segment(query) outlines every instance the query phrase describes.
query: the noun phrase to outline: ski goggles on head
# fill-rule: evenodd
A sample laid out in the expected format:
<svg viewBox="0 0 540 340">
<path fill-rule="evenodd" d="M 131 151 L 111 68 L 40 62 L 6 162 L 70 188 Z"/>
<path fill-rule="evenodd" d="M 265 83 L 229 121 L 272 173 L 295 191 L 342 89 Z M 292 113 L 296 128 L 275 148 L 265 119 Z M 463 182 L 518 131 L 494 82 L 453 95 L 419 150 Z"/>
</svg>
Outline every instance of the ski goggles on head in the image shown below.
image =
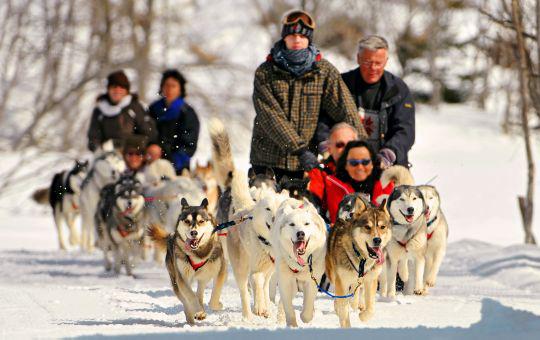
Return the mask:
<svg viewBox="0 0 540 340">
<path fill-rule="evenodd" d="M 297 23 L 301 21 L 305 26 L 311 29 L 315 29 L 316 26 L 314 21 L 313 20 L 310 15 L 305 12 L 297 10 L 298 11 L 293 11 L 284 16 L 282 23 L 284 25 L 292 25 Z"/>
<path fill-rule="evenodd" d="M 359 165 L 367 166 L 367 165 L 371 164 L 372 160 L 368 158 L 364 159 L 348 159 L 347 162 L 349 165 L 355 167 Z"/>
</svg>

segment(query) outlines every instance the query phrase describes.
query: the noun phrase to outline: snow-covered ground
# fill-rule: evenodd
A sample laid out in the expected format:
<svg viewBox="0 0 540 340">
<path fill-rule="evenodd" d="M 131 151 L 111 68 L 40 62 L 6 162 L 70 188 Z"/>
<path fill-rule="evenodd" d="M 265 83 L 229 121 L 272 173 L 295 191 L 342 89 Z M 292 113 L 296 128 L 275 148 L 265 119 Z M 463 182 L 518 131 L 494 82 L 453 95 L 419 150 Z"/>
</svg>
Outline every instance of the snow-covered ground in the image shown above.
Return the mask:
<svg viewBox="0 0 540 340">
<path fill-rule="evenodd" d="M 44 170 L 33 175 L 35 187 L 29 185 L 12 188 L 0 201 L 0 339 L 116 336 L 158 338 L 179 335 L 184 339 L 208 339 L 223 338 L 246 339 L 277 339 L 293 336 L 297 339 L 328 338 L 361 338 L 393 339 L 401 337 L 418 339 L 481 338 L 489 339 L 522 338 L 538 338 L 540 331 L 540 248 L 521 245 L 523 237 L 516 197 L 525 191 L 525 170 L 522 143 L 518 137 L 506 137 L 499 134 L 497 118 L 467 106 L 446 106 L 438 113 L 431 113 L 429 108 L 421 108 L 417 115 L 417 141 L 410 158 L 414 166 L 412 171 L 419 184 L 438 176 L 433 182 L 441 191 L 444 209 L 450 224 L 450 246 L 436 287 L 425 297 L 399 295 L 396 302 L 378 301 L 373 321 L 363 325 L 353 313 L 351 319 L 354 330 L 340 330 L 331 299 L 321 295 L 316 302 L 316 318 L 308 325 L 300 324 L 300 330 L 291 330 L 277 324 L 274 309 L 269 319 L 255 317 L 252 322 L 242 321 L 238 291 L 231 273 L 222 296 L 224 311 L 208 314 L 208 318 L 194 327 L 186 325 L 182 307 L 172 292 L 164 266 L 148 263 L 140 264 L 135 270 L 136 278 L 104 273 L 99 253 L 88 255 L 77 251 L 61 252 L 57 250 L 56 235 L 49 211 L 32 203 L 27 197 L 35 188 L 47 182 L 53 169 L 65 164 L 42 165 Z M 15 164 L 17 156 L 4 154 L 0 156 L 6 169 Z M 540 218 L 536 217 L 534 231 L 540 237 Z M 296 309 L 300 310 L 300 297 L 295 300 Z M 31 163 L 23 168 L 30 174 Z M 238 160 L 246 159 L 246 155 L 238 155 Z"/>
</svg>

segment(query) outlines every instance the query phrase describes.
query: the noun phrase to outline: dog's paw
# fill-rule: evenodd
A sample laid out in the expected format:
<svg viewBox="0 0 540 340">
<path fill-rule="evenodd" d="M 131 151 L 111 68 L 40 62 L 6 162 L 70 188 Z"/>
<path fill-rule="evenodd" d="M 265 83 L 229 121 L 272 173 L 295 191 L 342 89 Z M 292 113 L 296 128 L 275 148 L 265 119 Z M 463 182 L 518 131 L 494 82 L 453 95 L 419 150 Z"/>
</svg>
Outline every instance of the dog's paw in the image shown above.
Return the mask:
<svg viewBox="0 0 540 340">
<path fill-rule="evenodd" d="M 249 312 L 244 312 L 242 313 L 242 317 L 243 321 L 249 322 L 250 321 L 253 319 L 253 315 L 251 311 L 247 311 Z"/>
<path fill-rule="evenodd" d="M 359 317 L 362 322 L 366 322 L 370 320 L 373 316 L 373 311 L 367 310 L 363 311 L 359 314 Z"/>
<path fill-rule="evenodd" d="M 194 314 L 194 318 L 197 320 L 204 320 L 206 317 L 206 313 L 204 311 L 200 311 Z"/>
<path fill-rule="evenodd" d="M 434 287 L 436 282 L 435 283 L 435 279 L 428 279 L 427 281 L 426 279 L 425 285 L 428 287 Z"/>
<path fill-rule="evenodd" d="M 258 316 L 262 316 L 266 318 L 269 316 L 267 309 L 262 306 L 262 304 L 259 304 L 254 306 L 254 314 Z"/>
<path fill-rule="evenodd" d="M 223 310 L 223 304 L 219 301 L 215 303 L 211 302 L 209 304 L 210 309 L 213 311 L 218 311 Z"/>
<path fill-rule="evenodd" d="M 412 292 L 416 295 L 419 295 L 423 296 L 427 295 L 427 293 L 426 289 L 416 289 Z"/>
<path fill-rule="evenodd" d="M 70 244 L 71 246 L 75 246 L 79 244 L 79 237 L 76 235 L 71 235 L 69 239 Z"/>
<path fill-rule="evenodd" d="M 308 323 L 312 321 L 313 317 L 313 312 L 312 310 L 310 311 L 303 311 L 300 315 L 301 319 L 304 323 Z"/>
</svg>

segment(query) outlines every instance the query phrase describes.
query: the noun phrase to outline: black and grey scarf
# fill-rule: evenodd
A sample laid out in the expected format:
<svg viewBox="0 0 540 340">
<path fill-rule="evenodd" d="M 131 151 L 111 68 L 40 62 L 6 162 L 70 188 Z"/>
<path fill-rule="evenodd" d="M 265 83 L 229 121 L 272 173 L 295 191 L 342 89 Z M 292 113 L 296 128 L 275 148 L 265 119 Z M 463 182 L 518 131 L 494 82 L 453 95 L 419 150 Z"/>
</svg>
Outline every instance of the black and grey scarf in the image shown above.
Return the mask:
<svg viewBox="0 0 540 340">
<path fill-rule="evenodd" d="M 312 70 L 317 56 L 319 52 L 311 43 L 307 48 L 299 50 L 291 50 L 287 49 L 282 39 L 275 44 L 270 53 L 274 61 L 282 68 L 291 73 L 296 77 L 298 77 Z"/>
</svg>

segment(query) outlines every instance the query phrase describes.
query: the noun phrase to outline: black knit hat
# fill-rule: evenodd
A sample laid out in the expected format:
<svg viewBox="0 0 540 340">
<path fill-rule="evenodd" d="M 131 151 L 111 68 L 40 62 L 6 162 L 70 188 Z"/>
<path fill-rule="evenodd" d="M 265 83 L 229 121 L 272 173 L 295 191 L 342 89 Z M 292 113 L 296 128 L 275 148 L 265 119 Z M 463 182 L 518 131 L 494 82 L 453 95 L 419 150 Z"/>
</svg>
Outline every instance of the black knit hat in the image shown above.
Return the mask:
<svg viewBox="0 0 540 340">
<path fill-rule="evenodd" d="M 124 141 L 123 153 L 126 153 L 131 151 L 135 151 L 144 154 L 145 152 L 148 141 L 147 137 L 143 135 L 132 135 L 127 137 Z"/>
<path fill-rule="evenodd" d="M 284 38 L 288 35 L 293 34 L 300 34 L 306 36 L 310 42 L 313 40 L 313 35 L 315 26 L 315 22 L 309 14 L 303 11 L 296 10 L 288 13 L 284 16 L 281 37 Z"/>
<path fill-rule="evenodd" d="M 107 80 L 107 88 L 114 86 L 117 86 L 126 89 L 129 93 L 130 87 L 130 83 L 128 78 L 125 73 L 121 70 L 112 73 L 108 75 Z"/>
</svg>

